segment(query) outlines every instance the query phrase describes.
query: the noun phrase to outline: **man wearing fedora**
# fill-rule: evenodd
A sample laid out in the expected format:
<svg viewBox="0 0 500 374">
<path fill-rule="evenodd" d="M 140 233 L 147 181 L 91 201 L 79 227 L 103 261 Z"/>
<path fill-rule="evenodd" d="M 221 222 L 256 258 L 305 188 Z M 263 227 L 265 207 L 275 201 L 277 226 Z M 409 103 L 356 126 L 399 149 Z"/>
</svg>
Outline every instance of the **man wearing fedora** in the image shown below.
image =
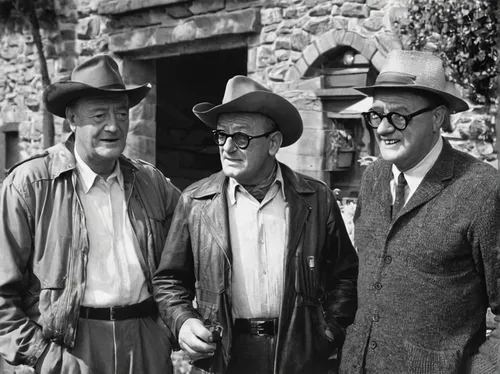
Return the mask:
<svg viewBox="0 0 500 374">
<path fill-rule="evenodd" d="M 275 158 L 279 148 L 294 144 L 302 134 L 302 121 L 296 108 L 288 101 L 248 77 L 236 76 L 228 81 L 222 104 L 217 106 L 207 103 L 197 104 L 192 111 L 213 130 L 214 141 L 219 147 L 222 171 L 192 185 L 183 192 L 177 206 L 160 264 L 153 281 L 156 300 L 162 317 L 194 364 L 205 371 L 217 373 L 327 373 L 335 363 L 329 359 L 343 343 L 346 328 L 353 320 L 356 309 L 357 256 L 348 237 L 334 194 L 324 183 L 294 172 Z"/>
<path fill-rule="evenodd" d="M 486 340 L 485 317 L 488 306 L 496 315 L 500 312 L 500 176 L 493 167 L 452 148 L 449 142 L 441 137 L 440 129 L 449 122 L 449 114 L 468 110 L 468 104 L 448 88 L 441 59 L 428 52 L 394 50 L 389 53 L 375 84 L 357 90 L 374 97 L 371 111 L 363 114 L 366 123 L 374 129 L 381 157 L 367 168 L 363 176 L 355 218 L 355 239 L 360 261 L 358 285 L 359 307 L 355 321 L 348 329 L 341 362 L 341 373 L 379 373 L 383 374 L 420 373 L 424 374 L 497 373 L 499 350 L 497 331 Z"/>
<path fill-rule="evenodd" d="M 139 160 L 131 160 L 122 155 L 126 142 L 129 125 L 129 109 L 139 103 L 151 89 L 150 83 L 132 88 L 125 88 L 115 60 L 103 54 L 90 59 L 74 69 L 70 80 L 53 84 L 44 91 L 44 102 L 51 113 L 68 120 L 72 133 L 67 141 L 50 148 L 44 153 L 15 166 L 4 181 L 0 199 L 0 354 L 11 365 L 25 365 L 33 367 L 37 373 L 171 373 L 169 330 L 158 317 L 156 305 L 152 296 L 152 276 L 156 269 L 180 192 L 154 166 Z"/>
</svg>

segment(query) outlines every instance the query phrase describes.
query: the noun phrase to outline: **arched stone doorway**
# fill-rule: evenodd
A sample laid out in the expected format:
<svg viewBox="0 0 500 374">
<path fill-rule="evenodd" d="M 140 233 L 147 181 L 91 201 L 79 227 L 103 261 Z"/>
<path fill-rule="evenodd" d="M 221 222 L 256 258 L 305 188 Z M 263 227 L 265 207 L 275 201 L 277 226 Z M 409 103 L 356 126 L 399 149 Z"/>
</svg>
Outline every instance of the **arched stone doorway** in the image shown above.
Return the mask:
<svg viewBox="0 0 500 374">
<path fill-rule="evenodd" d="M 363 125 L 360 113 L 370 107 L 371 101 L 352 87 L 372 84 L 385 60 L 389 48 L 380 49 L 377 45 L 377 41 L 372 37 L 366 37 L 356 32 L 341 30 L 329 30 L 307 46 L 301 56 L 285 75 L 285 79 L 288 83 L 288 89 L 280 93 L 294 102 L 301 114 L 304 124 L 304 134 L 297 143 L 280 151 L 278 158 L 298 171 L 324 181 L 332 188 L 339 188 L 341 197 L 356 197 L 362 172 L 357 160 L 361 157 L 378 153 L 372 131 Z"/>
</svg>

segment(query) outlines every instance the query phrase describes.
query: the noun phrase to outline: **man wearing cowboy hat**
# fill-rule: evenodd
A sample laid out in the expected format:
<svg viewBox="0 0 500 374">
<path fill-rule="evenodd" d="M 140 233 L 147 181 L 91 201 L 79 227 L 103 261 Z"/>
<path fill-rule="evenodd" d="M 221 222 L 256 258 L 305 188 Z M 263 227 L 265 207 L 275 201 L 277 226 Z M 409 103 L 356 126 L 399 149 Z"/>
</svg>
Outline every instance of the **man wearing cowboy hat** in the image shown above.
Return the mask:
<svg viewBox="0 0 500 374">
<path fill-rule="evenodd" d="M 180 346 L 200 368 L 208 372 L 225 373 L 326 373 L 335 364 L 328 358 L 343 344 L 345 328 L 352 322 L 356 309 L 357 256 L 351 244 L 333 193 L 324 183 L 294 172 L 274 158 L 280 147 L 294 144 L 302 134 L 302 121 L 296 108 L 286 100 L 248 77 L 236 76 L 228 81 L 222 104 L 217 106 L 207 103 L 197 104 L 192 111 L 213 130 L 214 140 L 219 147 L 222 171 L 192 185 L 183 192 L 176 210 L 159 267 L 153 281 L 156 299 L 163 319 L 177 338 Z"/>
<path fill-rule="evenodd" d="M 53 84 L 44 90 L 44 101 L 49 111 L 68 120 L 73 132 L 66 142 L 55 146 L 41 154 L 14 167 L 4 182 L 0 200 L 0 353 L 9 364 L 34 366 L 36 373 L 171 373 L 169 331 L 159 318 L 152 294 L 152 276 L 159 261 L 174 209 L 180 193 L 155 167 L 140 160 L 131 160 L 122 155 L 126 142 L 129 123 L 129 108 L 138 104 L 152 88 L 150 84 L 126 89 L 116 63 L 110 56 L 101 55 L 90 59 L 74 69 L 71 80 Z"/>
<path fill-rule="evenodd" d="M 490 166 L 453 148 L 440 136 L 440 128 L 449 121 L 450 114 L 468 110 L 467 103 L 448 90 L 441 59 L 428 52 L 394 50 L 388 54 L 386 62 L 373 86 L 357 89 L 373 97 L 373 106 L 369 112 L 363 113 L 366 123 L 374 129 L 380 150 L 380 158 L 366 169 L 362 180 L 355 220 L 355 242 L 360 256 L 360 267 L 358 283 L 359 307 L 354 324 L 348 328 L 341 363 L 341 373 L 418 373 L 441 374 L 497 372 L 498 348 L 496 331 L 488 340 L 485 335 L 485 317 L 488 306 L 496 314 L 500 313 L 500 182 L 499 173 Z"/>
</svg>

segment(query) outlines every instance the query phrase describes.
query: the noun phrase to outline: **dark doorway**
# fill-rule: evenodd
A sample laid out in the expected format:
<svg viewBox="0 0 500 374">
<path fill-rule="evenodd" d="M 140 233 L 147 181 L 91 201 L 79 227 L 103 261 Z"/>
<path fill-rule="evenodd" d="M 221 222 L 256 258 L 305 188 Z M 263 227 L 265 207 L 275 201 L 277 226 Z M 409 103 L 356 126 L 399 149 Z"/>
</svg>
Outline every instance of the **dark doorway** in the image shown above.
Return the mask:
<svg viewBox="0 0 500 374">
<path fill-rule="evenodd" d="M 157 59 L 157 96 L 156 165 L 178 188 L 183 189 L 192 183 L 205 177 L 221 169 L 217 146 L 213 143 L 211 129 L 200 121 L 192 112 L 193 105 L 202 102 L 209 102 L 217 105 L 221 103 L 227 81 L 235 75 L 247 75 L 247 49 L 234 49 L 214 52 Z"/>
</svg>

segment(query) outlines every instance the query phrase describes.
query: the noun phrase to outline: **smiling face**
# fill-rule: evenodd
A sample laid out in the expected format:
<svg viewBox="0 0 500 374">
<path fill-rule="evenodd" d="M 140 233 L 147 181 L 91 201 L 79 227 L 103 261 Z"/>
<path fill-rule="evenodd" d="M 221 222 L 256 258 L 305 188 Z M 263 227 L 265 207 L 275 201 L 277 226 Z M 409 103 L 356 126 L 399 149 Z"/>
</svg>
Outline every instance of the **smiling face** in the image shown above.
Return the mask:
<svg viewBox="0 0 500 374">
<path fill-rule="evenodd" d="M 267 177 L 271 172 L 274 166 L 276 153 L 278 152 L 282 142 L 282 137 L 281 132 L 277 131 L 266 137 L 262 137 L 251 140 L 248 147 L 244 149 L 238 148 L 234 143 L 232 138 L 227 138 L 226 143 L 219 147 L 221 162 L 224 174 L 233 178 L 242 185 L 256 185 Z M 256 136 L 267 132 L 273 130 L 273 124 L 268 118 L 260 114 L 254 113 L 232 113 L 230 114 L 221 114 L 218 121 L 217 130 L 221 130 L 228 134 L 233 134 L 236 132 L 241 132 L 251 136 Z"/>
<path fill-rule="evenodd" d="M 441 106 L 433 110 L 418 115 L 412 118 L 408 123 L 407 127 L 402 131 L 397 130 L 394 126 L 390 124 L 386 118 L 381 122 L 379 126 L 375 131 L 376 137 L 380 150 L 381 157 L 386 160 L 395 164 L 399 170 L 403 172 L 408 170 L 415 166 L 427 155 L 437 142 L 440 136 L 440 129 L 446 112 L 446 108 Z M 389 112 L 396 112 L 404 115 L 408 115 L 426 107 L 434 105 L 431 101 L 420 95 L 406 91 L 396 90 L 380 90 L 375 91 L 372 109 L 379 113 L 385 114 Z"/>
<path fill-rule="evenodd" d="M 87 165 L 96 173 L 102 175 L 108 175 L 113 171 L 116 161 L 125 148 L 129 125 L 128 98 L 126 94 L 117 94 L 117 95 L 97 97 L 84 97 L 77 100 L 66 109 L 66 117 L 75 135 L 75 146 L 78 153 Z"/>
</svg>

